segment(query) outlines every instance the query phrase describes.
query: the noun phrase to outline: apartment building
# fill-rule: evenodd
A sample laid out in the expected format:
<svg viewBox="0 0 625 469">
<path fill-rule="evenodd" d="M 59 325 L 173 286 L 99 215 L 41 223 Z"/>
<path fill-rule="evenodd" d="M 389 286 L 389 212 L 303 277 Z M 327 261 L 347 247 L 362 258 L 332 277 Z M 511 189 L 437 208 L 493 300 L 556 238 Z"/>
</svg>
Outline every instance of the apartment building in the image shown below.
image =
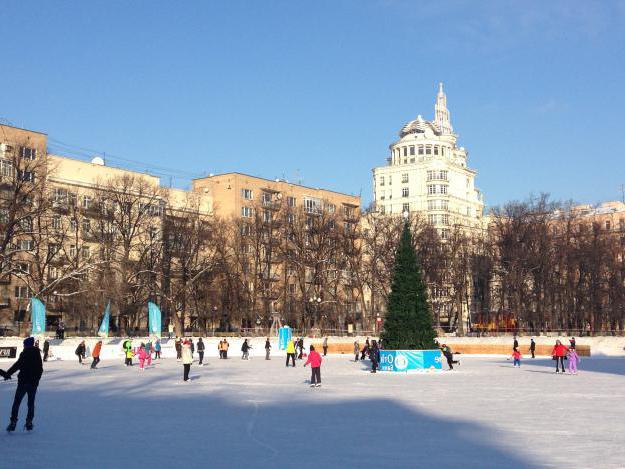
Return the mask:
<svg viewBox="0 0 625 469">
<path fill-rule="evenodd" d="M 373 191 L 376 210 L 382 214 L 401 214 L 405 212 L 418 212 L 423 214 L 432 225 L 436 226 L 443 239 L 447 237 L 452 226 L 457 225 L 469 230 L 481 230 L 483 226 L 482 216 L 484 207 L 483 196 L 475 186 L 477 171 L 468 167 L 468 153 L 466 149 L 457 145 L 458 136 L 454 133 L 443 87 L 441 82 L 436 99 L 434 118 L 431 122 L 420 116 L 404 125 L 399 132 L 399 139 L 389 146 L 390 154 L 387 158 L 387 165 L 373 168 Z"/>
</svg>

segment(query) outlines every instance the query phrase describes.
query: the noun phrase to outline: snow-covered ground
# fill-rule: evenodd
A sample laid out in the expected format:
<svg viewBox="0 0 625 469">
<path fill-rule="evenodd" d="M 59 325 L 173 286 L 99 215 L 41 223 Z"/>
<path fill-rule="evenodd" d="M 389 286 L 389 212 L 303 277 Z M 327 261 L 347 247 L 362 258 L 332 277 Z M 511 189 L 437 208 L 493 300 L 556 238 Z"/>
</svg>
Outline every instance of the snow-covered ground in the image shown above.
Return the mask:
<svg viewBox="0 0 625 469">
<path fill-rule="evenodd" d="M 173 359 L 166 359 L 147 371 L 124 367 L 119 360 L 104 360 L 95 371 L 74 361 L 47 362 L 38 394 L 34 433 L 0 433 L 0 467 L 91 468 L 143 467 L 148 468 L 322 468 L 507 467 L 550 467 L 605 468 L 625 466 L 625 358 L 583 358 L 579 376 L 555 375 L 551 359 L 524 360 L 521 369 L 513 369 L 511 362 L 501 358 L 462 357 L 458 371 L 401 375 L 384 373 L 370 374 L 364 365 L 344 355 L 327 356 L 322 368 L 323 388 L 308 388 L 309 371 L 298 362 L 296 368 L 285 368 L 283 358 L 241 360 L 237 351 L 229 361 L 210 356 L 205 367 L 192 366 L 190 383 L 181 384 L 182 366 Z M 16 380 L 0 383 L 0 422 L 6 424 Z M 25 401 L 20 416 L 25 415 Z"/>
</svg>

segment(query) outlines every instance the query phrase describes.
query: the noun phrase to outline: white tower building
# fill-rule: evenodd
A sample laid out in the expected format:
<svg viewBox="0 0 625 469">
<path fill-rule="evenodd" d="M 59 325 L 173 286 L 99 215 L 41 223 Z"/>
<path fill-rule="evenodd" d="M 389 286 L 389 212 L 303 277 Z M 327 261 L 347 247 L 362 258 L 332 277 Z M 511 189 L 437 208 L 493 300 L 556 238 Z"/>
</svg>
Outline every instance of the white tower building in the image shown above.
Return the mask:
<svg viewBox="0 0 625 469">
<path fill-rule="evenodd" d="M 399 140 L 390 145 L 390 155 L 387 159 L 387 165 L 373 168 L 373 180 L 375 207 L 380 214 L 400 214 L 407 211 L 426 213 L 428 221 L 438 229 L 444 239 L 453 225 L 459 225 L 468 229 L 481 229 L 484 205 L 481 193 L 475 188 L 474 181 L 477 172 L 467 166 L 468 153 L 465 149 L 456 145 L 457 135 L 453 133 L 449 112 L 446 105 L 446 96 L 441 82 L 436 99 L 434 121 L 426 121 L 419 114 L 416 119 L 403 126 L 399 133 Z"/>
</svg>

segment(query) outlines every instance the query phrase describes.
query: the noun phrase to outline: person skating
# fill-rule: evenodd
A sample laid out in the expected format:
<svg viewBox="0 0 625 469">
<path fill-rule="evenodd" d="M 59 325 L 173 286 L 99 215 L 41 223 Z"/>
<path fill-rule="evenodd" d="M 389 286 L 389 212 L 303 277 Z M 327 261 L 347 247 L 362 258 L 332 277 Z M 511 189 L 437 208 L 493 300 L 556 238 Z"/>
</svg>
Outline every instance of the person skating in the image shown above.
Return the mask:
<svg viewBox="0 0 625 469">
<path fill-rule="evenodd" d="M 516 334 L 513 339 L 513 350 L 516 349 L 518 349 L 519 344 L 518 341 Z"/>
<path fill-rule="evenodd" d="M 189 340 L 191 352 L 192 358 L 195 351 L 195 345 L 192 338 L 189 339 Z"/>
<path fill-rule="evenodd" d="M 287 344 L 286 352 L 287 354 L 286 363 L 286 367 L 290 366 L 289 365 L 289 359 L 293 360 L 292 361 L 292 366 L 295 367 L 295 345 L 293 340 L 289 340 Z"/>
<path fill-rule="evenodd" d="M 132 359 L 134 355 L 132 348 L 132 342 L 130 339 L 126 339 L 123 344 L 124 353 L 125 359 L 125 365 L 128 366 L 132 366 Z"/>
<path fill-rule="evenodd" d="M 533 338 L 531 338 L 530 345 L 530 350 L 531 356 L 534 360 L 535 356 L 536 344 Z"/>
<path fill-rule="evenodd" d="M 145 345 L 145 350 L 146 354 L 150 357 L 150 363 L 151 361 L 152 353 L 153 349 L 153 345 L 149 338 Z"/>
<path fill-rule="evenodd" d="M 266 356 L 265 358 L 266 360 L 270 360 L 271 343 L 270 342 L 269 338 L 266 338 L 265 347 Z"/>
<path fill-rule="evenodd" d="M 562 344 L 560 340 L 556 340 L 556 344 L 554 346 L 552 350 L 552 357 L 556 362 L 556 373 L 558 373 L 560 368 L 558 367 L 561 363 L 562 373 L 565 373 L 564 359 L 568 352 L 568 348 Z"/>
<path fill-rule="evenodd" d="M 571 349 L 575 350 L 576 348 L 576 341 L 575 337 L 571 337 L 570 341 L 569 339 L 570 347 Z"/>
<path fill-rule="evenodd" d="M 322 362 L 322 358 L 318 352 L 315 349 L 313 345 L 310 345 L 310 351 L 307 360 L 304 365 L 305 368 L 309 363 L 311 366 L 311 373 L 310 387 L 321 387 L 321 380 L 320 367 Z"/>
<path fill-rule="evenodd" d="M 323 349 L 323 355 L 324 357 L 327 356 L 328 344 L 328 337 L 324 338 L 322 347 Z"/>
<path fill-rule="evenodd" d="M 100 355 L 102 346 L 102 342 L 101 340 L 96 343 L 92 352 L 92 356 L 93 360 L 90 368 L 92 369 L 96 369 L 97 365 L 100 361 Z"/>
<path fill-rule="evenodd" d="M 181 358 L 183 365 L 183 381 L 186 382 L 189 380 L 189 375 L 190 369 L 193 359 L 192 357 L 190 343 L 186 339 L 182 345 Z"/>
<path fill-rule="evenodd" d="M 576 352 L 576 348 L 570 348 L 567 354 L 568 364 L 568 370 L 570 374 L 577 374 L 577 367 L 579 363 L 581 360 L 579 356 Z"/>
<path fill-rule="evenodd" d="M 176 338 L 175 343 L 176 357 L 177 361 L 180 361 L 182 358 L 182 342 L 180 338 Z"/>
<path fill-rule="evenodd" d="M 512 354 L 513 362 L 513 366 L 516 367 L 518 366 L 520 369 L 521 363 L 521 358 L 522 356 L 518 349 L 514 349 Z"/>
<path fill-rule="evenodd" d="M 219 358 L 222 359 L 223 359 L 223 340 L 220 340 L 218 346 Z"/>
<path fill-rule="evenodd" d="M 24 396 L 27 395 L 27 404 L 28 410 L 25 425 L 25 429 L 29 431 L 33 430 L 33 423 L 37 388 L 43 372 L 42 360 L 40 350 L 34 346 L 34 337 L 29 337 L 23 341 L 24 349 L 20 354 L 18 359 L 6 372 L 1 370 L 0 375 L 6 380 L 11 379 L 11 375 L 19 370 L 18 381 L 11 412 L 10 422 L 7 428 L 8 433 L 15 430 L 18 419 L 19 408 Z"/>
<path fill-rule="evenodd" d="M 157 338 L 155 342 L 154 347 L 155 359 L 160 359 L 161 357 L 161 344 L 160 339 Z"/>
<path fill-rule="evenodd" d="M 362 350 L 360 359 L 363 360 L 364 360 L 366 356 L 369 352 L 370 346 L 369 338 L 367 338 L 364 345 Z"/>
<path fill-rule="evenodd" d="M 449 370 L 453 370 L 453 365 L 455 364 L 459 364 L 459 361 L 454 360 L 453 357 L 453 352 L 450 347 L 449 348 L 446 344 L 442 344 L 441 349 L 441 351 L 445 357 L 447 361 L 449 368 Z"/>
<path fill-rule="evenodd" d="M 300 337 L 297 344 L 298 351 L 298 355 L 297 357 L 300 361 L 303 357 L 304 347 L 304 341 L 303 337 Z"/>
<path fill-rule="evenodd" d="M 372 367 L 371 371 L 372 373 L 376 373 L 379 365 L 380 357 L 380 351 L 377 343 L 374 339 L 371 343 L 368 353 L 370 359 L 372 364 Z"/>
<path fill-rule="evenodd" d="M 249 360 L 249 350 L 251 347 L 249 344 L 247 339 L 245 339 L 243 343 L 241 348 L 242 354 L 242 359 L 245 360 Z"/>
<path fill-rule="evenodd" d="M 47 362 L 49 355 L 50 344 L 48 339 L 47 338 L 44 340 L 43 349 L 43 361 L 46 362 Z"/>
<path fill-rule="evenodd" d="M 148 354 L 147 351 L 146 345 L 143 343 L 141 343 L 140 347 L 137 349 L 134 355 L 139 357 L 139 367 L 140 371 L 144 371 L 145 369 L 145 362 L 149 359 L 151 363 L 151 354 Z"/>
<path fill-rule="evenodd" d="M 203 366 L 203 360 L 205 348 L 204 342 L 203 342 L 202 338 L 199 338 L 197 344 L 197 349 L 199 357 L 199 366 Z"/>
<path fill-rule="evenodd" d="M 355 341 L 354 344 L 354 348 L 355 362 L 359 361 L 360 351 L 360 349 L 358 341 Z"/>
<path fill-rule="evenodd" d="M 81 341 L 77 347 L 75 351 L 75 355 L 77 355 L 79 360 L 79 364 L 83 364 L 83 360 L 85 357 L 86 350 L 86 346 L 84 341 Z"/>
<path fill-rule="evenodd" d="M 228 358 L 228 352 L 230 344 L 228 342 L 225 338 L 222 346 L 223 350 L 223 358 L 226 359 Z"/>
</svg>

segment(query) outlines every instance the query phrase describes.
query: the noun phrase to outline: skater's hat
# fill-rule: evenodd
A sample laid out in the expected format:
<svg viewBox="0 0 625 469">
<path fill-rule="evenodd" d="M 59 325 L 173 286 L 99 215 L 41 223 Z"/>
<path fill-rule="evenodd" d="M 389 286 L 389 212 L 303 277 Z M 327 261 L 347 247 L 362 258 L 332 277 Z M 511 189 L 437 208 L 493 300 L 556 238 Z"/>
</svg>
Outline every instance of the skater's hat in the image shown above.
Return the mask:
<svg viewBox="0 0 625 469">
<path fill-rule="evenodd" d="M 29 347 L 34 346 L 35 341 L 34 337 L 27 337 L 23 342 L 24 347 Z"/>
</svg>

